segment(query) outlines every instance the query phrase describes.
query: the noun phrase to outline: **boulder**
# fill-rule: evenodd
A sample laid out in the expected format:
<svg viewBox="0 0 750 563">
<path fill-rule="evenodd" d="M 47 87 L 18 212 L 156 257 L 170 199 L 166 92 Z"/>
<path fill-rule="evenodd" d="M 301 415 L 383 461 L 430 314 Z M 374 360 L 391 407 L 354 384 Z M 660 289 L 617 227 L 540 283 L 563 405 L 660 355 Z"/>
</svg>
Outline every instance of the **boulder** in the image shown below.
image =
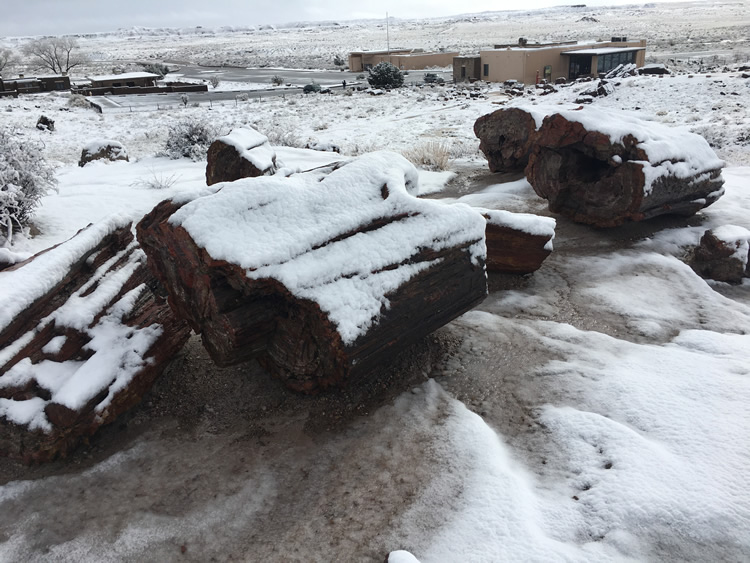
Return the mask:
<svg viewBox="0 0 750 563">
<path fill-rule="evenodd" d="M 43 131 L 45 130 L 50 132 L 55 130 L 55 121 L 43 115 L 39 117 L 39 118 L 36 124 L 36 128 Z"/>
<path fill-rule="evenodd" d="M 160 203 L 137 225 L 137 234 L 151 267 L 166 288 L 172 309 L 202 335 L 202 340 L 213 360 L 224 367 L 254 358 L 291 389 L 309 393 L 346 382 L 388 363 L 399 351 L 480 303 L 486 295 L 484 218 L 468 206 L 415 198 L 419 173 L 399 154 L 379 152 L 293 176 L 255 177 L 216 186 L 214 193 L 187 202 L 185 197 Z"/>
<path fill-rule="evenodd" d="M 91 162 L 96 160 L 117 161 L 124 161 L 129 162 L 129 158 L 126 150 L 120 142 L 106 139 L 99 139 L 91 142 L 83 148 L 79 162 L 79 166 L 82 167 Z"/>
<path fill-rule="evenodd" d="M 744 277 L 750 277 L 750 230 L 735 225 L 726 225 L 712 230 L 707 230 L 701 238 L 699 245 L 689 254 L 688 263 L 698 275 L 704 278 L 735 284 L 741 284 Z"/>
<path fill-rule="evenodd" d="M 172 315 L 159 284 L 146 266 L 145 256 L 133 240 L 130 223 L 115 217 L 88 227 L 69 240 L 0 271 L 0 282 L 6 290 L 0 296 L 0 453 L 28 463 L 46 461 L 65 455 L 78 443 L 138 403 L 189 336 L 189 326 Z"/>
<path fill-rule="evenodd" d="M 672 129 L 660 124 L 640 120 L 626 113 L 585 108 L 561 111 L 557 108 L 550 108 L 536 133 L 529 133 L 532 147 L 525 173 L 536 193 L 549 201 L 550 211 L 564 215 L 575 221 L 602 227 L 616 226 L 628 221 L 639 221 L 663 214 L 691 215 L 716 201 L 723 193 L 722 163 L 703 138 L 682 129 Z M 534 115 L 543 110 L 535 106 Z"/>
</svg>

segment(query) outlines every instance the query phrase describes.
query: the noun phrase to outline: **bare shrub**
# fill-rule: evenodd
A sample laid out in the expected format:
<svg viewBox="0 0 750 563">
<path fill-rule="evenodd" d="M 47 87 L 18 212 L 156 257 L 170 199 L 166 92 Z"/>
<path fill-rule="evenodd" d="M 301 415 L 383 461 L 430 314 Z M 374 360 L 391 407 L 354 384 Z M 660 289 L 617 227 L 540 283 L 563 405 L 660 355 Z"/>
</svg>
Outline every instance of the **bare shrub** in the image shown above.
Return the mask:
<svg viewBox="0 0 750 563">
<path fill-rule="evenodd" d="M 442 141 L 428 141 L 421 144 L 402 151 L 403 156 L 415 165 L 426 169 L 439 171 L 446 170 L 449 166 L 451 155 L 450 147 Z"/>
<path fill-rule="evenodd" d="M 289 121 L 281 121 L 273 123 L 262 131 L 264 135 L 268 138 L 270 145 L 285 146 L 296 148 L 304 148 L 305 142 L 300 137 L 293 123 Z"/>
<path fill-rule="evenodd" d="M 209 80 L 209 83 L 214 89 L 218 87 L 220 83 L 220 79 L 216 76 L 212 76 Z"/>
<path fill-rule="evenodd" d="M 274 75 L 271 79 L 271 83 L 275 86 L 281 86 L 284 82 L 284 78 L 278 75 Z"/>
<path fill-rule="evenodd" d="M 179 180 L 180 176 L 176 173 L 171 175 L 159 174 L 152 170 L 150 176 L 137 179 L 131 185 L 135 187 L 140 187 L 144 188 L 161 190 L 170 188 Z"/>
</svg>

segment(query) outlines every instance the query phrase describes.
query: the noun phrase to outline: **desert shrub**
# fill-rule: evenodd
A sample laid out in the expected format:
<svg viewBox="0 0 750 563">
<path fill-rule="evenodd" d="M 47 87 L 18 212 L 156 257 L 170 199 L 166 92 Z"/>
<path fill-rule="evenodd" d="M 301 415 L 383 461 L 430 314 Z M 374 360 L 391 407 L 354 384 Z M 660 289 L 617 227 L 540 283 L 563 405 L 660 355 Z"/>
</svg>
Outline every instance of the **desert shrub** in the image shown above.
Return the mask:
<svg viewBox="0 0 750 563">
<path fill-rule="evenodd" d="M 197 161 L 206 157 L 208 149 L 217 136 L 217 132 L 212 125 L 205 121 L 194 119 L 187 119 L 170 126 L 164 150 L 161 154 L 172 159 L 187 158 Z"/>
<path fill-rule="evenodd" d="M 69 94 L 68 101 L 67 105 L 71 107 L 84 108 L 90 108 L 91 104 L 85 96 L 78 94 Z"/>
<path fill-rule="evenodd" d="M 146 177 L 142 177 L 133 182 L 131 185 L 144 188 L 161 190 L 170 188 L 179 180 L 180 176 L 176 174 L 167 175 L 165 174 L 158 174 L 152 170 L 150 176 Z"/>
<path fill-rule="evenodd" d="M 284 82 L 284 78 L 278 75 L 274 75 L 271 79 L 271 83 L 275 86 L 281 86 Z"/>
<path fill-rule="evenodd" d="M 53 170 L 44 157 L 41 144 L 33 141 L 18 138 L 5 129 L 0 129 L 0 245 L 11 244 L 13 233 L 28 224 L 40 200 L 56 183 Z"/>
<path fill-rule="evenodd" d="M 220 79 L 216 76 L 212 76 L 209 80 L 209 83 L 214 89 L 218 87 L 220 83 Z"/>
<path fill-rule="evenodd" d="M 159 75 L 162 78 L 169 73 L 169 69 L 166 65 L 156 62 L 158 63 L 146 63 L 141 65 L 146 73 L 147 72 Z"/>
<path fill-rule="evenodd" d="M 369 70 L 368 82 L 372 87 L 379 88 L 397 88 L 402 86 L 404 81 L 403 75 L 399 69 L 387 61 L 382 61 Z"/>
<path fill-rule="evenodd" d="M 445 143 L 441 141 L 428 141 L 421 144 L 402 151 L 403 156 L 415 165 L 432 170 L 446 170 L 449 165 L 451 154 L 450 147 Z"/>
<path fill-rule="evenodd" d="M 296 148 L 302 148 L 306 145 L 299 135 L 294 122 L 290 121 L 279 121 L 271 124 L 269 128 L 261 129 L 263 133 L 268 139 L 271 145 L 280 146 L 286 146 Z"/>
</svg>

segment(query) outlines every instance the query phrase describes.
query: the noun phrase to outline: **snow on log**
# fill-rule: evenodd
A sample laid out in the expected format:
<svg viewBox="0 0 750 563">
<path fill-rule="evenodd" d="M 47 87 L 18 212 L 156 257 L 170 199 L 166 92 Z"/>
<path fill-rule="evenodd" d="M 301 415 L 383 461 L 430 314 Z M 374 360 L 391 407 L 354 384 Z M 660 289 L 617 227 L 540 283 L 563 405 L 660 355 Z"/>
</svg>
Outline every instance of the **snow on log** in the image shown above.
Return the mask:
<svg viewBox="0 0 750 563">
<path fill-rule="evenodd" d="M 255 177 L 274 173 L 276 169 L 276 155 L 265 136 L 252 128 L 242 127 L 233 130 L 227 135 L 216 139 L 209 148 L 207 156 L 206 179 L 207 185 L 211 185 L 221 182 L 234 181 L 242 178 Z"/>
<path fill-rule="evenodd" d="M 113 217 L 82 230 L 71 239 L 0 271 L 0 453 L 27 462 L 46 461 L 68 453 L 79 441 L 139 402 L 156 378 L 189 336 L 189 326 L 172 314 L 157 282 L 146 266 L 145 256 L 134 241 L 130 223 L 120 217 Z"/>
<path fill-rule="evenodd" d="M 172 308 L 202 334 L 204 345 L 218 365 L 231 365 L 254 357 L 293 390 L 308 392 L 343 383 L 386 363 L 400 350 L 477 305 L 486 295 L 484 218 L 464 204 L 447 205 L 414 197 L 418 180 L 417 170 L 400 155 L 382 152 L 297 175 L 251 178 L 210 188 L 211 193 L 190 201 L 175 199 L 161 202 L 137 225 L 137 235 L 151 266 L 166 287 Z"/>
<path fill-rule="evenodd" d="M 716 201 L 723 193 L 722 163 L 702 137 L 684 130 L 641 120 L 621 112 L 585 108 L 579 110 L 555 111 L 544 118 L 534 137 L 533 146 L 525 172 L 528 180 L 538 195 L 548 200 L 550 210 L 568 217 L 575 221 L 602 227 L 611 227 L 630 221 L 639 221 L 663 214 L 691 215 Z"/>
<path fill-rule="evenodd" d="M 487 252 L 486 267 L 488 271 L 510 274 L 527 274 L 538 270 L 543 262 L 552 251 L 555 232 L 556 221 L 551 218 L 522 213 L 513 213 L 501 210 L 478 209 L 486 219 L 486 240 Z"/>
<path fill-rule="evenodd" d="M 88 163 L 98 160 L 117 161 L 129 161 L 129 157 L 127 152 L 123 145 L 119 142 L 114 140 L 99 139 L 89 142 L 82 150 L 81 156 L 78 163 L 80 167 L 84 167 Z"/>
<path fill-rule="evenodd" d="M 701 238 L 699 244 L 690 254 L 688 258 L 688 263 L 698 275 L 704 278 L 734 284 L 741 284 L 744 277 L 750 277 L 750 230 L 734 225 L 724 225 L 715 229 L 707 230 Z"/>
</svg>

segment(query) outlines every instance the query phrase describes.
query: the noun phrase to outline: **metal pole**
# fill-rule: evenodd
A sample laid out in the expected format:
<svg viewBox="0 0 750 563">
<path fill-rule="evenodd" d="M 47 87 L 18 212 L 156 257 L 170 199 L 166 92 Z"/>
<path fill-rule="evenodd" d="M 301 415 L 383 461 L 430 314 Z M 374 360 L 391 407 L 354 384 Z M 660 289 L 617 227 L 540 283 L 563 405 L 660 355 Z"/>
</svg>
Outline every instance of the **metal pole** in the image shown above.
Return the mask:
<svg viewBox="0 0 750 563">
<path fill-rule="evenodd" d="M 389 35 L 389 21 L 388 12 L 386 12 L 386 20 L 387 40 L 387 48 L 388 60 L 390 64 L 391 62 L 390 50 Z"/>
</svg>

